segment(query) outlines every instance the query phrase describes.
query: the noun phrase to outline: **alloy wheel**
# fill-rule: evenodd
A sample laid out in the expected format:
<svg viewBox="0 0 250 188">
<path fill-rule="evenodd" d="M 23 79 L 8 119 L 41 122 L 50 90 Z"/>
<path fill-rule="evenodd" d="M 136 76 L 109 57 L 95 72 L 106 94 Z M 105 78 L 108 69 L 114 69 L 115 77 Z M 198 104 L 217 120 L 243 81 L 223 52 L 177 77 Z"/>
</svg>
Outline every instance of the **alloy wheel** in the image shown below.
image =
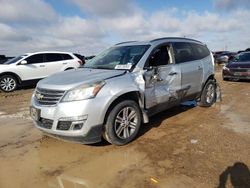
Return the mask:
<svg viewBox="0 0 250 188">
<path fill-rule="evenodd" d="M 124 108 L 120 110 L 115 119 L 115 132 L 118 137 L 122 139 L 126 139 L 130 137 L 134 132 L 138 123 L 138 116 L 134 108 L 132 107 L 124 107 Z"/>
<path fill-rule="evenodd" d="M 16 87 L 16 82 L 14 78 L 10 77 L 5 77 L 1 79 L 0 83 L 1 89 L 8 92 L 9 91 L 11 91 L 15 89 Z"/>
</svg>

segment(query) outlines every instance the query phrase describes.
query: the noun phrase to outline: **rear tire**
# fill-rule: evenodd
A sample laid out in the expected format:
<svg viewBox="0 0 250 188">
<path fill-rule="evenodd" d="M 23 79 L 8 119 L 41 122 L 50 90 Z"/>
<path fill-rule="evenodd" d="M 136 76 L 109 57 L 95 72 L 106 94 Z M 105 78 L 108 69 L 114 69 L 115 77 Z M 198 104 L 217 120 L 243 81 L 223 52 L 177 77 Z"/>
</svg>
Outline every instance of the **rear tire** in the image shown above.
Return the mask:
<svg viewBox="0 0 250 188">
<path fill-rule="evenodd" d="M 105 128 L 103 137 L 106 140 L 110 143 L 116 145 L 124 145 L 130 142 L 137 136 L 142 120 L 142 116 L 141 111 L 138 105 L 135 101 L 130 100 L 126 100 L 119 103 L 112 109 L 108 115 L 107 120 L 104 126 L 104 128 Z"/>
<path fill-rule="evenodd" d="M 210 81 L 209 79 L 203 89 L 198 105 L 204 107 L 209 107 L 213 105 L 215 103 L 216 99 L 216 85 L 215 81 L 210 79 Z"/>
<path fill-rule="evenodd" d="M 1 77 L 0 78 L 0 89 L 5 92 L 10 92 L 14 91 L 17 87 L 17 81 L 15 77 L 11 75 L 5 75 Z"/>
</svg>

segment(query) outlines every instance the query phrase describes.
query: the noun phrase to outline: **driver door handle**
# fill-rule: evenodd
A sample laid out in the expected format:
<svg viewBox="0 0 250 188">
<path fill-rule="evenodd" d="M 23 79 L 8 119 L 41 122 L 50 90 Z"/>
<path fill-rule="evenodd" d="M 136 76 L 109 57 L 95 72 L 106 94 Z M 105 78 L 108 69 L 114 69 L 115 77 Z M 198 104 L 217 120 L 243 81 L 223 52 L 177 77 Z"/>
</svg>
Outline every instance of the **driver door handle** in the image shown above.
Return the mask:
<svg viewBox="0 0 250 188">
<path fill-rule="evenodd" d="M 40 65 L 40 67 L 45 67 L 45 65 Z"/>
<path fill-rule="evenodd" d="M 170 72 L 169 75 L 172 76 L 177 74 L 177 72 Z"/>
</svg>

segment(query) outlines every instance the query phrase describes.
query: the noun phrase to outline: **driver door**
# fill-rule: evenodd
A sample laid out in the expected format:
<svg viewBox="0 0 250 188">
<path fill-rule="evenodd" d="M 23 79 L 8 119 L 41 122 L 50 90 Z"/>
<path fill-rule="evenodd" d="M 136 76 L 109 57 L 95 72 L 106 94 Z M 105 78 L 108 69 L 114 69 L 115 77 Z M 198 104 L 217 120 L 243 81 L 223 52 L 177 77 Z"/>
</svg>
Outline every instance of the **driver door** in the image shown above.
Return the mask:
<svg viewBox="0 0 250 188">
<path fill-rule="evenodd" d="M 154 49 L 150 57 L 147 64 L 148 68 L 144 75 L 145 83 L 145 104 L 147 110 L 153 109 L 152 113 L 156 113 L 163 110 L 168 108 L 181 101 L 181 97 L 179 92 L 181 88 L 181 70 L 179 65 L 175 64 L 174 61 L 172 47 L 169 45 L 164 45 Z"/>
</svg>

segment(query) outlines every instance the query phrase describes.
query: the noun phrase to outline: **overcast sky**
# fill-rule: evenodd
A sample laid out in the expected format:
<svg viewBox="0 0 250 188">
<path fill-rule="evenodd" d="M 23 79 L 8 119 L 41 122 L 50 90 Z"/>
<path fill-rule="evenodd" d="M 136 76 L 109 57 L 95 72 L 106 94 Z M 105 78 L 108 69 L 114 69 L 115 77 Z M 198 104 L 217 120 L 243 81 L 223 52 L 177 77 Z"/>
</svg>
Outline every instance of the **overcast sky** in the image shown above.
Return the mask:
<svg viewBox="0 0 250 188">
<path fill-rule="evenodd" d="M 28 52 L 47 50 L 72 51 L 86 55 L 95 54 L 116 43 L 129 40 L 147 40 L 159 37 L 177 36 L 178 37 L 188 37 L 200 40 L 208 45 L 211 50 L 222 50 L 227 49 L 236 51 L 250 47 L 250 0 L 154 0 L 52 0 L 0 0 L 0 54 L 13 55 L 17 55 Z"/>
</svg>

